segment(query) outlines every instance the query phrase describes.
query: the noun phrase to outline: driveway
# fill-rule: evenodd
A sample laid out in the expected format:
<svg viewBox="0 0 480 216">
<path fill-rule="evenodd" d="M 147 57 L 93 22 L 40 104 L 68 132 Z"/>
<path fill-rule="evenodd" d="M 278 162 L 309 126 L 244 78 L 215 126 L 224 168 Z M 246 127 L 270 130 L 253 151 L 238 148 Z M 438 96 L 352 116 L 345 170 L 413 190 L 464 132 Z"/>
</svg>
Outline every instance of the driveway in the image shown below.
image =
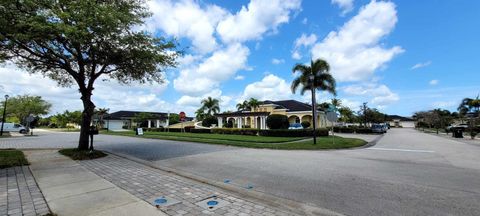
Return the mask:
<svg viewBox="0 0 480 216">
<path fill-rule="evenodd" d="M 231 184 L 241 187 L 252 186 L 254 190 L 318 206 L 349 215 L 480 215 L 480 147 L 440 137 L 418 132 L 412 129 L 392 129 L 373 147 L 365 149 L 326 151 L 293 151 L 250 149 L 183 142 L 144 139 L 101 135 L 96 137 L 97 148 L 130 155 L 142 159 L 151 161 L 158 165 L 180 170 L 217 181 L 231 180 Z M 25 148 L 54 147 L 74 147 L 79 133 L 43 133 L 37 137 L 0 139 L 0 148 L 8 147 Z"/>
</svg>

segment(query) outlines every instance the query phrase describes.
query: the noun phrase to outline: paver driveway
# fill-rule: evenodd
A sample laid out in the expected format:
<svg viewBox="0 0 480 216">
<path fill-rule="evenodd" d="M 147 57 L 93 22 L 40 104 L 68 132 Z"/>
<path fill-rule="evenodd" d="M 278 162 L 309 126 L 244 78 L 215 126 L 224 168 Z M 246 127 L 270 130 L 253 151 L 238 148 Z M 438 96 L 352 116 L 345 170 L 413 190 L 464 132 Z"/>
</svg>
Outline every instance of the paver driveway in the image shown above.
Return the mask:
<svg viewBox="0 0 480 216">
<path fill-rule="evenodd" d="M 97 148 L 104 149 L 129 155 L 142 159 L 152 161 L 156 164 L 187 172 L 217 181 L 229 180 L 240 187 L 252 185 L 255 190 L 298 201 L 308 203 L 349 215 L 480 215 L 480 145 L 463 143 L 419 132 L 412 129 L 391 129 L 374 147 L 366 149 L 327 151 L 286 151 L 239 148 L 181 142 L 106 136 L 98 136 Z M 2 139 L 0 147 L 58 147 L 62 145 L 74 146 L 78 135 L 52 134 L 45 134 L 31 140 L 26 138 Z"/>
</svg>

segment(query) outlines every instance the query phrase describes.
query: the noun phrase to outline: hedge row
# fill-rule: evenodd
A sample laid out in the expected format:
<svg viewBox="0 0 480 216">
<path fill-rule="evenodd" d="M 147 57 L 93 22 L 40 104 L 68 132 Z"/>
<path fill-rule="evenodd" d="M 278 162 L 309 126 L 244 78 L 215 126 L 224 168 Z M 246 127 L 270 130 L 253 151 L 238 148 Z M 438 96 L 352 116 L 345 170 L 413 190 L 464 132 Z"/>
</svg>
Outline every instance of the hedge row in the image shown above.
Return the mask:
<svg viewBox="0 0 480 216">
<path fill-rule="evenodd" d="M 213 128 L 212 130 L 211 128 L 211 133 L 218 134 L 226 134 L 243 135 L 250 135 L 254 136 L 257 135 L 260 130 L 259 129 L 241 128 Z"/>
<path fill-rule="evenodd" d="M 312 136 L 314 130 L 310 129 L 298 129 L 294 130 L 284 129 L 279 129 L 275 130 L 260 130 L 259 135 L 263 136 L 284 137 L 303 137 Z M 316 136 L 328 136 L 329 132 L 328 129 L 321 128 L 316 130 Z"/>
<path fill-rule="evenodd" d="M 367 128 L 349 127 L 335 127 L 333 128 L 334 132 L 341 133 L 359 133 L 366 134 L 373 133 L 372 129 L 371 128 Z"/>
<path fill-rule="evenodd" d="M 202 129 L 189 128 L 185 127 L 185 132 L 196 133 L 207 133 L 222 134 L 243 135 L 247 135 L 254 136 L 258 135 L 262 136 L 285 137 L 307 137 L 312 135 L 313 131 L 312 129 L 297 129 L 293 130 L 285 129 L 276 129 L 264 130 L 244 128 L 224 128 Z M 164 128 L 144 128 L 144 132 L 165 132 L 168 130 Z M 316 130 L 316 136 L 328 136 L 328 129 L 321 128 Z M 180 128 L 170 128 L 169 131 L 172 132 L 182 132 Z"/>
</svg>

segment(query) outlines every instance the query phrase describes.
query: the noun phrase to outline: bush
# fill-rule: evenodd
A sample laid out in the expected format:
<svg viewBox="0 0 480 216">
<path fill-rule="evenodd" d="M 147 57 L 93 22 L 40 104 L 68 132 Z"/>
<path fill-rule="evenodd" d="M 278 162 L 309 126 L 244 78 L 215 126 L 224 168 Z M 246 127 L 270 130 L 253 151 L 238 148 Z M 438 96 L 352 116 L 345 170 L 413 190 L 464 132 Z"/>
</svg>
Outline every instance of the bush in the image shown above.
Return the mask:
<svg viewBox="0 0 480 216">
<path fill-rule="evenodd" d="M 209 116 L 205 117 L 202 121 L 202 126 L 207 127 L 211 127 L 212 124 L 217 124 L 218 122 L 217 118 L 213 116 Z"/>
<path fill-rule="evenodd" d="M 311 126 L 310 122 L 306 121 L 302 121 L 304 122 L 301 122 L 302 127 L 305 129 L 310 127 Z"/>
<path fill-rule="evenodd" d="M 211 129 L 197 129 L 193 128 L 188 132 L 193 133 L 211 133 Z"/>
<path fill-rule="evenodd" d="M 195 128 L 194 126 L 185 126 L 184 128 L 186 133 L 187 132 L 191 132 L 192 129 L 196 129 Z"/>
<path fill-rule="evenodd" d="M 271 129 L 269 130 L 262 130 L 258 133 L 262 136 L 284 137 L 307 137 L 312 136 L 314 130 L 310 129 L 291 130 L 287 129 Z M 329 132 L 328 133 L 328 129 L 322 128 L 316 130 L 316 136 L 328 136 Z"/>
<path fill-rule="evenodd" d="M 258 129 L 242 128 L 243 129 L 235 128 L 213 128 L 212 130 L 211 128 L 211 133 L 220 134 L 225 134 L 244 135 L 253 135 L 253 136 L 257 135 L 259 131 Z"/>
<path fill-rule="evenodd" d="M 350 127 L 334 127 L 333 130 L 334 132 L 339 133 L 354 133 L 355 131 L 355 129 Z"/>
<path fill-rule="evenodd" d="M 268 117 L 266 123 L 269 128 L 272 129 L 288 129 L 289 127 L 289 123 L 287 115 L 273 114 L 269 116 Z"/>
<path fill-rule="evenodd" d="M 370 128 L 358 128 L 354 131 L 357 133 L 365 134 L 369 134 L 373 133 L 372 129 Z"/>
</svg>

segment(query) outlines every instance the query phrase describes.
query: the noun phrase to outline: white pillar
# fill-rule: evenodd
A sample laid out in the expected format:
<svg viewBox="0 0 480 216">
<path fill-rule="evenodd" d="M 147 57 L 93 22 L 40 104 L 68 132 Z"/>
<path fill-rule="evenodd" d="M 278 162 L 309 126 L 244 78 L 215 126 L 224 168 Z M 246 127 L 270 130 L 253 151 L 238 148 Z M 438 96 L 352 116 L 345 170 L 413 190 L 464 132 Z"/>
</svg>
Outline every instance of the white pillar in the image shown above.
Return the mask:
<svg viewBox="0 0 480 216">
<path fill-rule="evenodd" d="M 241 117 L 237 117 L 236 120 L 237 124 L 237 128 L 241 128 Z"/>
<path fill-rule="evenodd" d="M 159 128 L 160 126 L 160 120 L 157 119 L 156 122 L 156 128 Z"/>
<path fill-rule="evenodd" d="M 219 124 L 217 124 L 219 128 L 222 128 L 223 126 L 223 118 L 221 117 L 217 117 L 218 123 Z"/>
<path fill-rule="evenodd" d="M 151 128 L 151 120 L 148 120 L 148 128 Z"/>
<path fill-rule="evenodd" d="M 261 129 L 266 129 L 266 127 L 265 116 L 261 116 Z"/>
<path fill-rule="evenodd" d="M 256 130 L 257 126 L 256 123 L 257 125 L 257 120 L 255 115 L 253 118 L 254 122 L 253 120 L 253 128 L 255 128 Z"/>
</svg>

